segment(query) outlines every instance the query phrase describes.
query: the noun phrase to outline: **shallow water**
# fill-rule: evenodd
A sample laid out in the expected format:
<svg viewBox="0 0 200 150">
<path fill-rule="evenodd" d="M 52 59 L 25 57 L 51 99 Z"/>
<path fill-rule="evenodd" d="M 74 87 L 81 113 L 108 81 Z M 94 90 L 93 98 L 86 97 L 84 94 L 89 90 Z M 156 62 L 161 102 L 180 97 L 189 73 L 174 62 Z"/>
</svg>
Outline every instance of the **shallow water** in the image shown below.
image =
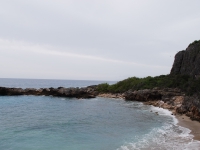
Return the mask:
<svg viewBox="0 0 200 150">
<path fill-rule="evenodd" d="M 82 150 L 105 150 L 144 149 L 186 149 L 188 145 L 190 147 L 195 144 L 192 140 L 192 136 L 188 134 L 188 130 L 175 125 L 176 121 L 174 117 L 170 115 L 168 111 L 141 104 L 137 102 L 126 102 L 122 100 L 118 100 L 102 98 L 98 98 L 87 100 L 85 99 L 81 100 L 65 98 L 38 96 L 5 96 L 0 98 L 0 150 L 14 150 L 18 149 L 23 150 L 52 150 L 59 149 L 64 150 L 68 149 L 73 150 L 81 149 Z M 157 111 L 161 115 L 155 115 Z M 190 141 L 193 143 L 189 145 Z"/>
</svg>

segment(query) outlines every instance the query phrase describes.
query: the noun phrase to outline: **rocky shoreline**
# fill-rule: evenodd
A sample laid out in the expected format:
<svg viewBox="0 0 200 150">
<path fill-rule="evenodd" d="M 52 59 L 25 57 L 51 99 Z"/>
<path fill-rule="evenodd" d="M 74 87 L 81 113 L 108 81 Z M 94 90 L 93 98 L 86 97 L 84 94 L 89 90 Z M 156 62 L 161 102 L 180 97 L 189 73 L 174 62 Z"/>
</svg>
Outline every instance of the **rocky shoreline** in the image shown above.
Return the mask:
<svg viewBox="0 0 200 150">
<path fill-rule="evenodd" d="M 156 88 L 152 90 L 146 90 L 136 91 L 132 92 L 127 95 L 125 93 L 125 99 L 128 100 L 135 100 L 144 102 L 145 104 L 152 105 L 158 107 L 165 108 L 163 109 L 168 109 L 174 113 L 175 114 L 184 114 L 189 117 L 190 117 L 191 120 L 196 120 L 200 122 L 200 116 L 199 101 L 197 96 L 190 96 L 192 97 L 187 96 L 182 92 L 178 89 L 164 88 L 166 89 L 156 89 Z"/>
<path fill-rule="evenodd" d="M 167 109 L 171 111 L 173 115 L 181 115 L 185 114 L 187 116 L 192 120 L 195 120 L 200 122 L 200 110 L 198 106 L 198 97 L 192 96 L 191 97 L 187 96 L 186 96 L 184 92 L 181 92 L 181 90 L 176 88 L 175 89 L 171 88 L 165 88 L 163 89 L 155 88 L 153 89 L 148 89 L 135 91 L 131 91 L 131 90 L 121 94 L 117 93 L 118 94 L 106 93 L 98 95 L 101 97 L 114 98 L 118 98 L 123 99 L 127 101 L 137 101 L 142 102 L 147 105 L 151 105 L 162 108 Z"/>
<path fill-rule="evenodd" d="M 81 98 L 95 98 L 98 93 L 96 91 L 96 86 L 87 86 L 89 87 L 81 88 L 66 88 L 62 87 L 54 88 L 42 88 L 38 89 L 32 88 L 28 88 L 24 89 L 20 88 L 16 88 L 0 87 L 0 96 L 10 96 L 27 95 L 32 95 L 39 96 L 43 95 L 48 96 L 67 97 L 72 97 L 80 99 Z"/>
<path fill-rule="evenodd" d="M 176 89 L 168 88 L 161 89 L 159 88 L 147 89 L 135 91 L 130 90 L 126 92 L 122 93 L 100 93 L 97 91 L 97 87 L 95 84 L 94 86 L 90 86 L 82 88 L 66 88 L 62 87 L 56 88 L 39 88 L 41 89 L 28 88 L 24 89 L 20 88 L 14 88 L 0 87 L 0 96 L 9 96 L 28 95 L 32 95 L 39 96 L 43 95 L 47 96 L 68 97 L 81 99 L 84 98 L 93 98 L 97 97 L 118 98 L 123 99 L 127 101 L 137 101 L 142 102 L 145 104 L 163 108 L 168 109 L 173 112 L 172 113 L 173 115 L 180 114 L 184 114 L 189 117 L 193 120 L 196 120 L 200 122 L 200 115 L 199 102 L 198 97 L 193 96 L 191 97 L 186 96 L 180 89 L 174 88 Z"/>
</svg>

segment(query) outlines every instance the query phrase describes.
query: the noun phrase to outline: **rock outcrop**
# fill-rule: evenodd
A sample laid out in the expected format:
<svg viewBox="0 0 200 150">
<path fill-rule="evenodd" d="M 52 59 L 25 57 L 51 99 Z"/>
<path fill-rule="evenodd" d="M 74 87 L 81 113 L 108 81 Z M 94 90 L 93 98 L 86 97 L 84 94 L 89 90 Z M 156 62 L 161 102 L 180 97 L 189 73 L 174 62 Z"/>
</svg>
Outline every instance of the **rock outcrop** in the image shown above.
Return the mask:
<svg viewBox="0 0 200 150">
<path fill-rule="evenodd" d="M 123 94 L 123 98 L 124 96 L 125 100 L 134 100 L 143 102 L 152 101 L 161 100 L 165 102 L 171 101 L 170 100 L 171 98 L 175 96 L 182 96 L 185 94 L 181 92 L 182 91 L 178 89 L 166 88 L 162 89 L 156 88 L 152 89 L 148 89 L 135 91 L 131 91 L 131 90 L 124 93 Z"/>
<path fill-rule="evenodd" d="M 199 97 L 196 95 L 192 96 L 189 97 L 189 96 L 184 97 L 183 103 L 182 103 L 181 107 L 177 108 L 177 112 L 181 114 L 185 114 L 191 118 L 193 120 L 195 120 L 200 121 L 200 104 Z"/>
<path fill-rule="evenodd" d="M 94 98 L 99 93 L 96 91 L 96 87 L 98 86 L 87 86 L 89 87 L 81 88 L 66 88 L 62 87 L 56 88 L 43 88 L 39 89 L 29 88 L 24 89 L 20 88 L 14 88 L 0 87 L 0 96 L 9 96 L 26 95 L 35 95 L 39 96 L 41 95 L 50 96 L 66 97 L 83 98 Z"/>
<path fill-rule="evenodd" d="M 170 74 L 175 75 L 179 74 L 184 75 L 189 75 L 195 77 L 199 77 L 200 75 L 200 39 L 199 41 L 195 41 L 189 45 L 187 49 L 179 52 L 175 55 L 175 58 L 173 66 Z"/>
<path fill-rule="evenodd" d="M 155 106 L 160 107 L 171 110 L 173 113 L 174 114 L 185 114 L 193 120 L 196 120 L 200 122 L 200 101 L 198 96 L 185 96 L 185 94 L 180 90 L 176 88 L 175 89 L 171 88 L 166 88 L 162 89 L 154 88 L 155 89 L 150 89 L 134 91 L 128 91 L 122 94 L 122 96 L 126 99 L 124 100 L 133 101 L 138 101 L 143 102 L 146 104 Z"/>
</svg>

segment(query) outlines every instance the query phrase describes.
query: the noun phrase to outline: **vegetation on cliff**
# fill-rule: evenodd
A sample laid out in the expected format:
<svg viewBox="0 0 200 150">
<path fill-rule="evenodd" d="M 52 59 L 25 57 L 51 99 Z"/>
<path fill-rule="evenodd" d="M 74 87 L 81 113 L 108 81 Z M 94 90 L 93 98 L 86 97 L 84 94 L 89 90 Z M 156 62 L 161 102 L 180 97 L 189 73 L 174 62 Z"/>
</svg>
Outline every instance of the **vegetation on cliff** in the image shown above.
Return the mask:
<svg viewBox="0 0 200 150">
<path fill-rule="evenodd" d="M 175 56 L 175 58 L 173 66 L 169 75 L 162 75 L 154 77 L 150 77 L 150 76 L 143 78 L 132 77 L 119 82 L 113 85 L 109 85 L 106 83 L 98 85 L 98 88 L 97 88 L 99 92 L 121 93 L 125 92 L 129 90 L 135 90 L 152 89 L 156 87 L 163 88 L 178 88 L 184 92 L 188 95 L 192 95 L 196 94 L 200 96 L 200 40 L 197 41 L 197 40 L 192 43 L 189 44 L 188 48 L 186 48 L 186 50 L 179 51 Z"/>
<path fill-rule="evenodd" d="M 124 80 L 117 82 L 116 84 L 110 85 L 106 83 L 100 84 L 98 85 L 97 90 L 100 92 L 121 93 L 122 93 L 129 90 L 137 90 L 148 89 L 152 89 L 156 87 L 163 88 L 178 88 L 185 92 L 188 95 L 193 95 L 194 93 L 198 93 L 200 90 L 200 79 L 196 79 L 188 75 L 159 75 L 161 76 L 151 77 L 149 76 L 144 78 L 140 78 L 134 77 L 128 78 Z"/>
<path fill-rule="evenodd" d="M 149 101 L 161 100 L 161 103 L 154 103 L 160 107 L 162 103 L 167 108 L 169 104 L 174 108 L 177 113 L 184 114 L 188 116 L 192 119 L 200 121 L 200 40 L 194 42 L 190 44 L 186 50 L 179 51 L 175 56 L 174 64 L 173 65 L 171 71 L 169 75 L 162 75 L 154 77 L 149 76 L 144 78 L 131 77 L 112 85 L 106 83 L 98 85 L 97 88 L 98 92 L 103 93 L 122 93 L 122 94 L 126 100 L 134 100 L 146 102 Z M 178 102 L 176 106 L 175 107 L 176 102 Z"/>
</svg>

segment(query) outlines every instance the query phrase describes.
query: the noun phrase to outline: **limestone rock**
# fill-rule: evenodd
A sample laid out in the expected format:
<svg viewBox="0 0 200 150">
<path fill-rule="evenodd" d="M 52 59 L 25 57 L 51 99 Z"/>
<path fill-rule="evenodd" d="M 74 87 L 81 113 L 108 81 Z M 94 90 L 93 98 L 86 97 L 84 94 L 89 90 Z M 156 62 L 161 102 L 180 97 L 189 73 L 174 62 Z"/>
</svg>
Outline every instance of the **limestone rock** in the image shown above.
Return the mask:
<svg viewBox="0 0 200 150">
<path fill-rule="evenodd" d="M 187 49 L 179 52 L 175 55 L 175 58 L 173 66 L 170 74 L 175 75 L 179 74 L 183 75 L 187 75 L 199 77 L 200 73 L 200 40 L 198 41 L 196 41 L 190 44 Z"/>
</svg>

